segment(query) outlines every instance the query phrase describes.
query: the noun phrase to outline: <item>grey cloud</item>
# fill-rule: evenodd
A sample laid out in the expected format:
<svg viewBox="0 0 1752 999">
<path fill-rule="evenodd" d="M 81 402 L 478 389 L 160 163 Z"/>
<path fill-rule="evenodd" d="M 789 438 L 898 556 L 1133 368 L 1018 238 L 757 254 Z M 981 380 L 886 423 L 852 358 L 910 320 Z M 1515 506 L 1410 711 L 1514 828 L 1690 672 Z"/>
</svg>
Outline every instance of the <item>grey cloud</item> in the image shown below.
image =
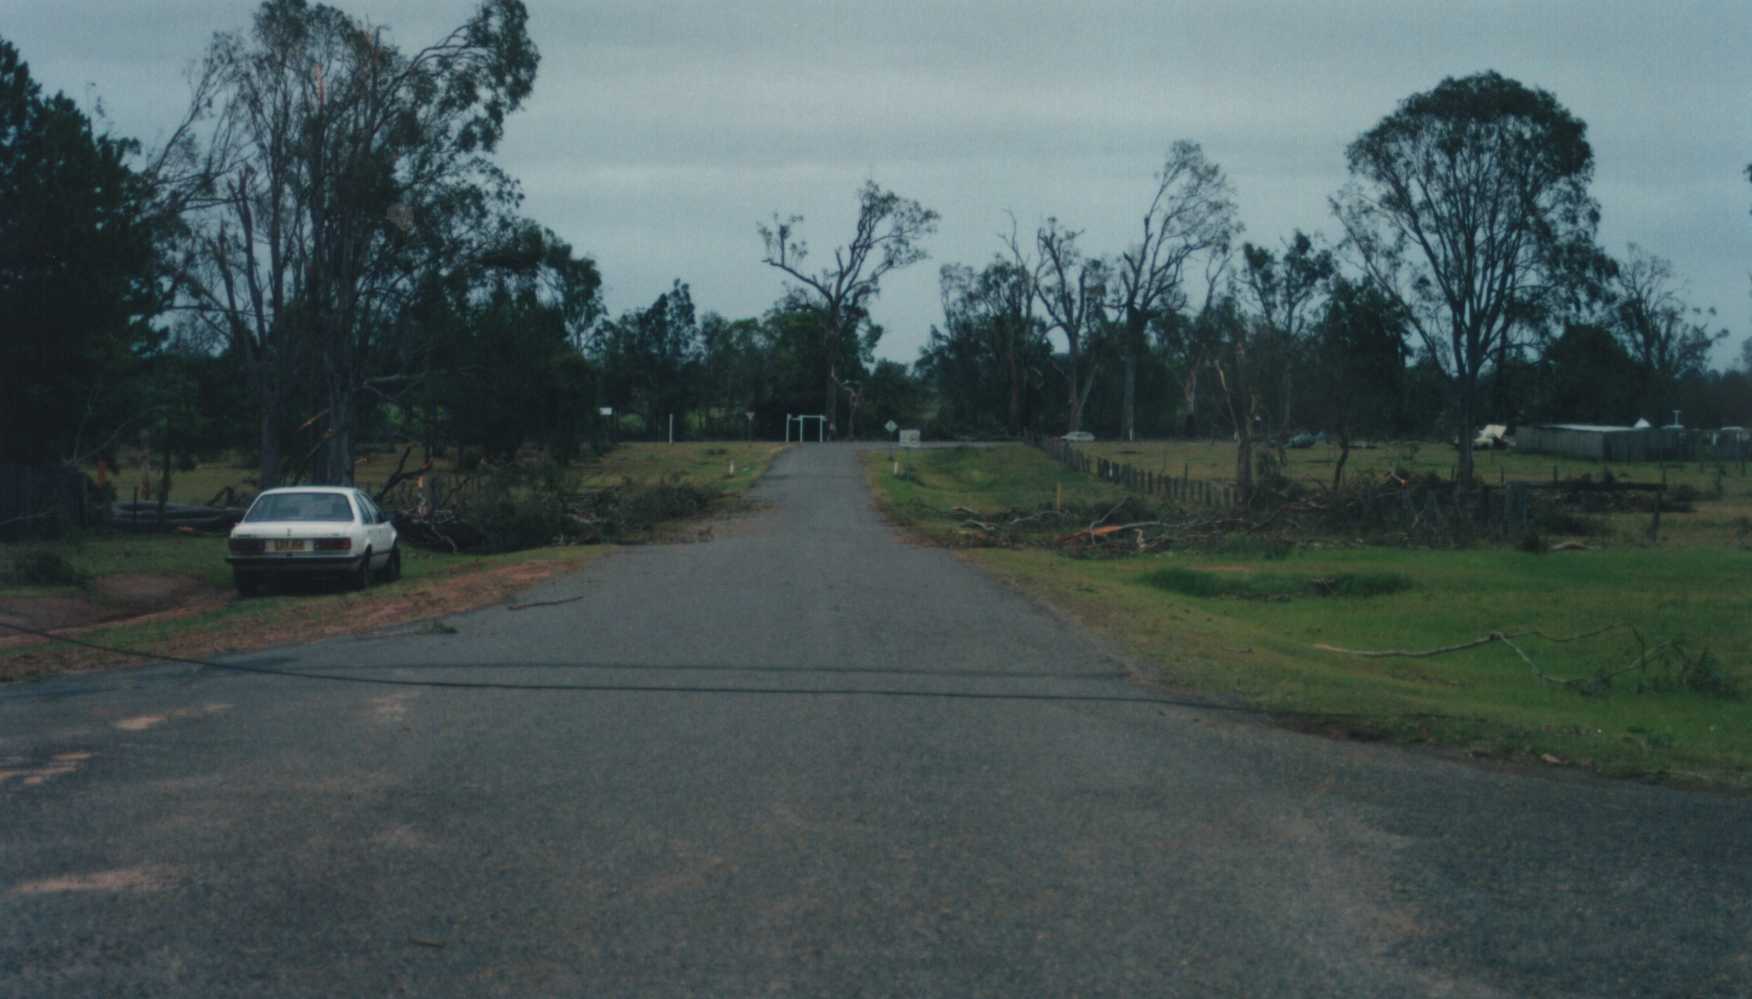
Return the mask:
<svg viewBox="0 0 1752 999">
<path fill-rule="evenodd" d="M 699 304 L 734 315 L 759 312 L 781 292 L 777 274 L 761 266 L 753 225 L 773 211 L 805 213 L 810 240 L 825 251 L 850 227 L 853 190 L 869 176 L 944 213 L 930 263 L 892 277 L 875 312 L 890 332 L 882 353 L 910 361 L 937 314 L 936 265 L 989 259 L 1011 208 L 1025 227 L 1051 213 L 1086 229 L 1089 249 L 1108 253 L 1124 246 L 1161 157 L 1175 138 L 1195 138 L 1233 175 L 1251 240 L 1272 243 L 1296 227 L 1333 233 L 1325 198 L 1345 180 L 1343 146 L 1409 95 L 1446 77 L 1491 68 L 1550 91 L 1590 124 L 1607 245 L 1619 253 L 1630 239 L 1674 260 L 1698 304 L 1713 305 L 1738 337 L 1747 327 L 1747 274 L 1752 262 L 1752 192 L 1739 173 L 1752 154 L 1746 111 L 1752 67 L 1741 51 L 1752 32 L 1752 5 L 1728 2 L 1410 2 L 1406 0 L 1023 2 L 620 0 L 528 0 L 543 63 L 533 101 L 513 122 L 500 158 L 525 183 L 527 211 L 599 259 L 615 311 L 646 303 L 677 277 L 692 282 Z M 186 98 L 180 74 L 215 28 L 244 28 L 254 5 L 230 0 L 121 3 L 114 0 L 0 0 L 0 27 L 49 85 L 83 98 L 88 80 L 105 101 L 117 130 L 149 139 L 167 126 Z M 472 0 L 360 0 L 339 5 L 386 27 L 400 46 L 418 45 L 467 17 Z"/>
</svg>

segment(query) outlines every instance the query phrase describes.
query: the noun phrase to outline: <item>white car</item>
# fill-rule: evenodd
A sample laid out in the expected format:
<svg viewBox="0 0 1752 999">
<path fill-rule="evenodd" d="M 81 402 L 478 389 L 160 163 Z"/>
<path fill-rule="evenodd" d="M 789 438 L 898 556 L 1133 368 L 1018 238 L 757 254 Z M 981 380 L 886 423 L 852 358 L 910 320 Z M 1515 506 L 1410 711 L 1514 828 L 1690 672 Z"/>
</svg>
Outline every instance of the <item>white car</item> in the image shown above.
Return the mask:
<svg viewBox="0 0 1752 999">
<path fill-rule="evenodd" d="M 349 487 L 308 486 L 271 489 L 259 494 L 229 536 L 227 556 L 239 594 L 252 595 L 271 575 L 323 573 L 341 575 L 356 589 L 365 589 L 375 573 L 392 582 L 400 577 L 401 565 L 397 534 L 389 516 L 380 510 L 362 490 Z"/>
</svg>

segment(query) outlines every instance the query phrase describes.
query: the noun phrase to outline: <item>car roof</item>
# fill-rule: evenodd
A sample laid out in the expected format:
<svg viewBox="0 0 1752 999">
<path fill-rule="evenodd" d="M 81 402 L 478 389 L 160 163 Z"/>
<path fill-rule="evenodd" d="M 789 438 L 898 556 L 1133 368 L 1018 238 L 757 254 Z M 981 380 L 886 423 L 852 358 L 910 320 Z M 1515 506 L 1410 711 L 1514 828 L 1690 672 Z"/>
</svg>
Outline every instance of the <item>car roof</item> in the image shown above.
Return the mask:
<svg viewBox="0 0 1752 999">
<path fill-rule="evenodd" d="M 291 486 L 287 487 L 278 487 L 263 491 L 259 496 L 287 493 L 318 493 L 350 495 L 360 491 L 355 487 L 327 486 Z"/>
</svg>

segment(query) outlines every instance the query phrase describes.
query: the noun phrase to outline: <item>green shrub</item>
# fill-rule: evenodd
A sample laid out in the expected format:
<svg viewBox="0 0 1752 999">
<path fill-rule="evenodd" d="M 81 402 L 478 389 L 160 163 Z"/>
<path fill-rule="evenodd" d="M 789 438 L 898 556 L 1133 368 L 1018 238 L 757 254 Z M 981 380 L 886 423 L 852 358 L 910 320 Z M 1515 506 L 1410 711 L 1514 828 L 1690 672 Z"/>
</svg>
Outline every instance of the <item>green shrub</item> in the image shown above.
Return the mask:
<svg viewBox="0 0 1752 999">
<path fill-rule="evenodd" d="M 87 578 L 60 552 L 49 547 L 20 546 L 0 562 L 0 584 L 23 586 L 81 586 Z"/>
</svg>

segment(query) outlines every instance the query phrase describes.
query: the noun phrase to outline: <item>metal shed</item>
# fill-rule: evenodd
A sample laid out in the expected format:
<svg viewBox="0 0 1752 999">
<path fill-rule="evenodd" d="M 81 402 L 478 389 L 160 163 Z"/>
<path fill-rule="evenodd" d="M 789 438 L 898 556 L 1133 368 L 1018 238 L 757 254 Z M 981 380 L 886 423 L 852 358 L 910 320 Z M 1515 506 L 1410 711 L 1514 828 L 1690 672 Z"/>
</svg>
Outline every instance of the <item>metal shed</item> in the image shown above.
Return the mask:
<svg viewBox="0 0 1752 999">
<path fill-rule="evenodd" d="M 1562 423 L 1522 427 L 1515 439 L 1520 451 L 1546 453 L 1597 461 L 1645 461 L 1684 458 L 1687 448 L 1687 437 L 1683 430 L 1669 428 L 1633 427 Z"/>
</svg>

